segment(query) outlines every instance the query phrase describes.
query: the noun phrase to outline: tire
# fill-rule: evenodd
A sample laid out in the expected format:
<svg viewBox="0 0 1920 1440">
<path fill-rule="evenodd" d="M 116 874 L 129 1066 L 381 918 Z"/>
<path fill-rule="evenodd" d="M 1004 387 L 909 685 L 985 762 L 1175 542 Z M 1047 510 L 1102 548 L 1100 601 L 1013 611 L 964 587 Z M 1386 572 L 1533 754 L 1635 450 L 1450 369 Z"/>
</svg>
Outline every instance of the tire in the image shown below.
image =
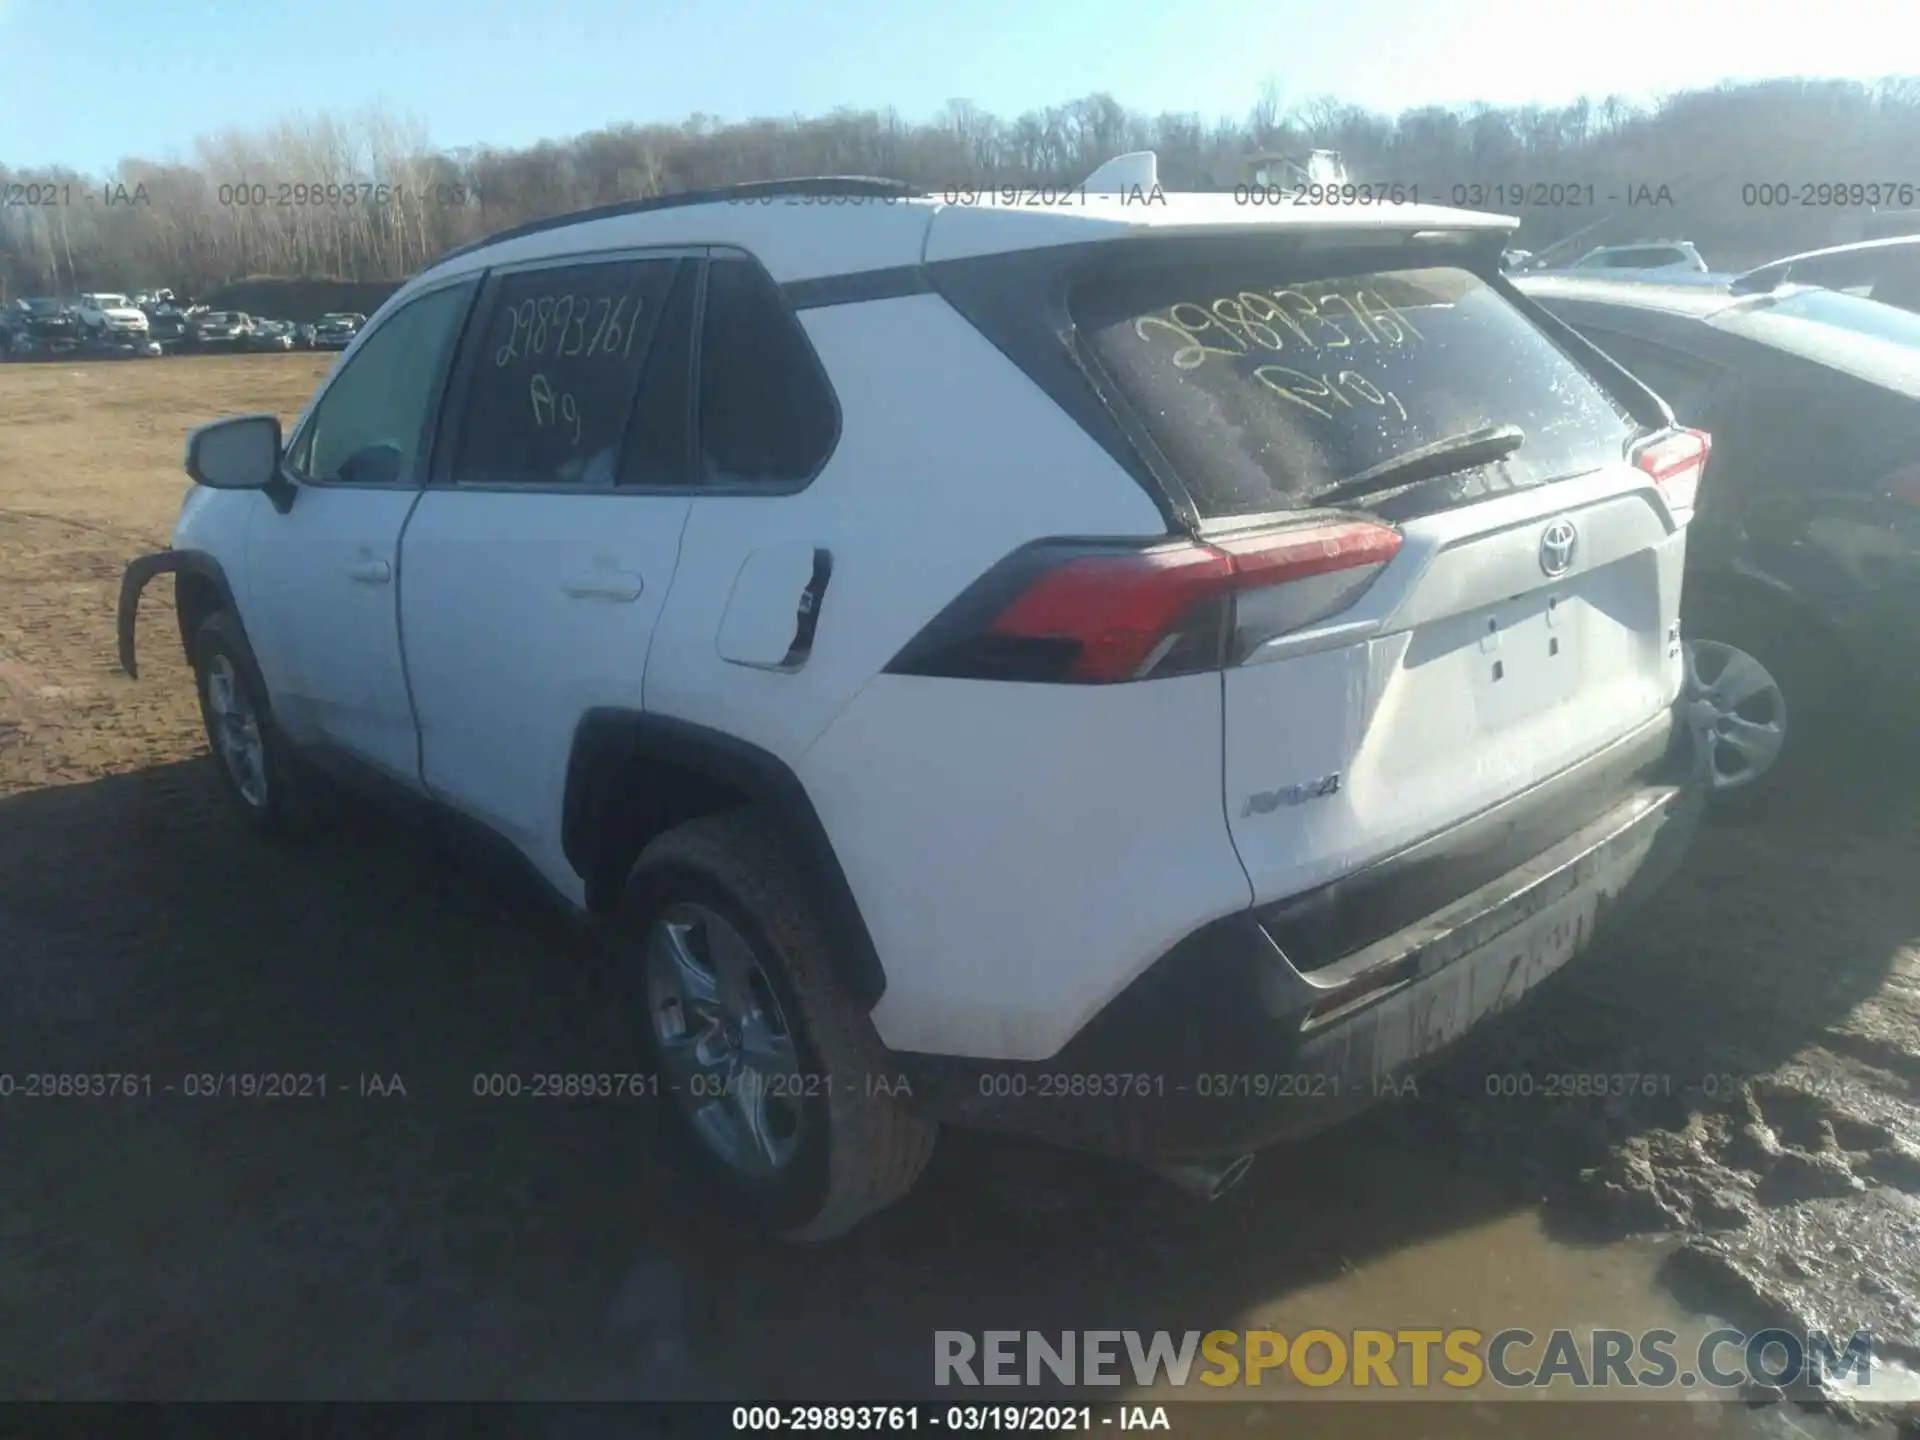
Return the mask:
<svg viewBox="0 0 1920 1440">
<path fill-rule="evenodd" d="M 192 656 L 201 713 L 214 764 L 241 818 L 262 835 L 287 836 L 307 830 L 312 820 L 312 780 L 273 720 L 266 687 L 237 618 L 230 611 L 220 610 L 206 618 L 195 633 Z M 224 737 L 246 729 L 245 717 L 250 717 L 259 741 L 259 767 L 239 763 Z M 232 687 L 245 709 L 239 724 L 232 719 L 236 712 L 230 705 L 223 720 L 219 695 L 224 687 Z"/>
<path fill-rule="evenodd" d="M 647 845 L 630 873 L 621 908 L 618 948 L 623 972 L 629 977 L 663 1087 L 673 1086 L 676 1112 L 703 1169 L 761 1225 L 792 1241 L 833 1240 L 905 1194 L 926 1167 L 937 1129 L 914 1110 L 870 1020 L 848 997 L 833 971 L 829 934 L 802 876 L 769 820 L 752 810 L 705 816 L 670 830 Z M 784 1033 L 791 1073 L 764 1059 L 754 1063 L 777 1078 L 761 1083 L 760 1134 L 770 1149 L 788 1148 L 780 1159 L 743 1141 L 748 1157 L 723 1152 L 711 1127 L 741 1126 L 744 1086 L 716 1101 L 711 1069 L 695 1076 L 707 1043 L 688 1038 L 696 1031 L 713 1037 L 728 1024 L 692 1017 L 702 1006 L 687 983 L 687 957 L 704 962 L 716 995 L 730 988 L 725 976 L 740 971 L 743 954 L 758 968 L 742 1012 L 756 1011 L 733 1028 L 733 1043 L 757 1032 L 772 1055 Z M 720 943 L 726 926 L 745 944 Z M 667 932 L 681 933 L 677 952 Z"/>
<path fill-rule="evenodd" d="M 1769 767 L 1754 780 L 1731 788 L 1715 788 L 1709 792 L 1709 811 L 1724 819 L 1754 819 L 1784 803 L 1806 801 L 1836 778 L 1843 758 L 1834 741 L 1850 685 L 1850 671 L 1835 643 L 1811 621 L 1762 596 L 1737 594 L 1721 589 L 1706 589 L 1683 600 L 1683 632 L 1688 641 L 1714 641 L 1751 656 L 1771 677 L 1784 704 L 1784 740 Z"/>
</svg>

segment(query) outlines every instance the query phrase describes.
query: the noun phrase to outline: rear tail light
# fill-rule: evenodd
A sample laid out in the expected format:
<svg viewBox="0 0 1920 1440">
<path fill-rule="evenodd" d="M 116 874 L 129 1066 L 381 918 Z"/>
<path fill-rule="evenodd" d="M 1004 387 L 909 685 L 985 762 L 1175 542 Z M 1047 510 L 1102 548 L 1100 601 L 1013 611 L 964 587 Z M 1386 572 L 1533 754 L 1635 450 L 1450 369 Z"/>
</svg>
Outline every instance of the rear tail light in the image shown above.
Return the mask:
<svg viewBox="0 0 1920 1440">
<path fill-rule="evenodd" d="M 1045 541 L 1026 547 L 999 564 L 932 621 L 890 664 L 889 672 L 967 678 L 1098 684 L 1189 674 L 1236 664 L 1262 643 L 1343 611 L 1354 604 L 1402 544 L 1398 531 L 1371 522 L 1338 522 L 1222 539 L 1141 547 L 1095 542 Z"/>
<path fill-rule="evenodd" d="M 1644 444 L 1633 456 L 1634 464 L 1653 478 L 1660 488 L 1676 518 L 1684 520 L 1694 509 L 1699 484 L 1711 447 L 1710 435 L 1698 430 L 1682 429 L 1668 432 Z"/>
</svg>

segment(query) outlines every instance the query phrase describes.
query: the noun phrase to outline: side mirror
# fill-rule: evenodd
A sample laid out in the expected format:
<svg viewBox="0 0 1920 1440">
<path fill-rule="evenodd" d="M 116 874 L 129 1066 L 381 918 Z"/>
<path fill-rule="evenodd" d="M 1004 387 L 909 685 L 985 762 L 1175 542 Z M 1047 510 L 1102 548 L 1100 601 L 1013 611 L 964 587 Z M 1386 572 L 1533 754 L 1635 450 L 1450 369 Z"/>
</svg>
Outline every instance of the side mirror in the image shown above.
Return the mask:
<svg viewBox="0 0 1920 1440">
<path fill-rule="evenodd" d="M 188 436 L 185 460 L 186 473 L 199 485 L 222 489 L 270 489 L 278 482 L 282 440 L 279 418 L 269 414 L 253 414 L 214 422 L 195 428 Z"/>
</svg>

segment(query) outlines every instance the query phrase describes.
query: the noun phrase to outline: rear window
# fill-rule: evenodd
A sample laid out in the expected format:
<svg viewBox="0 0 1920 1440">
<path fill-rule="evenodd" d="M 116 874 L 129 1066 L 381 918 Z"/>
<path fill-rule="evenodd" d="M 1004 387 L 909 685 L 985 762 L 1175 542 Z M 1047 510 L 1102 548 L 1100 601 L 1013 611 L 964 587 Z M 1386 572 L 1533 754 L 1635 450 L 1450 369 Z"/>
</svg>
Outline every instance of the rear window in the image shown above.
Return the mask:
<svg viewBox="0 0 1920 1440">
<path fill-rule="evenodd" d="M 1076 327 L 1208 518 L 1259 514 L 1312 504 L 1315 493 L 1422 446 L 1492 426 L 1517 425 L 1527 438 L 1510 458 L 1422 488 L 1421 509 L 1589 472 L 1620 459 L 1635 425 L 1583 370 L 1481 278 L 1456 267 L 1369 269 L 1305 280 L 1277 264 L 1157 270 L 1089 283 L 1069 300 Z"/>
<path fill-rule="evenodd" d="M 1687 258 L 1685 252 L 1670 248 L 1640 248 L 1614 251 L 1602 257 L 1599 263 L 1612 268 L 1626 268 L 1653 267 L 1685 262 Z"/>
</svg>

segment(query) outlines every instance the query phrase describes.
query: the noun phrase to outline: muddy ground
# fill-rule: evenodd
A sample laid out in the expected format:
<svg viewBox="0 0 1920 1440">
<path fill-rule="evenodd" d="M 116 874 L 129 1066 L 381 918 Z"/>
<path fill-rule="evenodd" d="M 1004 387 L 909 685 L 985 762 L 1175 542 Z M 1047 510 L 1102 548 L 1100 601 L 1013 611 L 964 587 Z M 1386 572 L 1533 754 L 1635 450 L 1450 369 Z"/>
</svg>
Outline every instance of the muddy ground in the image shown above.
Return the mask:
<svg viewBox="0 0 1920 1440">
<path fill-rule="evenodd" d="M 297 355 L 0 368 L 0 1071 L 150 1075 L 136 1099 L 0 1099 L 0 1395 L 16 1397 L 816 1397 L 921 1393 L 935 1328 L 1210 1328 L 1245 1323 L 1307 1295 L 1326 1326 L 1412 1324 L 1390 1307 L 1406 1256 L 1418 1254 L 1468 1325 L 1491 1270 L 1480 1240 L 1532 1222 L 1597 1277 L 1627 1262 L 1621 1235 L 1650 1234 L 1672 1302 L 1744 1324 L 1874 1330 L 1882 1355 L 1920 1358 L 1920 802 L 1885 760 L 1905 753 L 1863 731 L 1853 775 L 1765 824 L 1708 831 L 1674 884 L 1520 1012 L 1408 1097 L 1310 1143 L 1269 1155 L 1227 1199 L 1198 1212 L 1149 1177 L 982 1137 L 949 1134 L 918 1191 L 836 1249 L 797 1249 L 749 1238 L 694 1181 L 655 1104 L 477 1099 L 476 1073 L 635 1070 L 635 1038 L 597 953 L 516 886 L 378 818 L 348 813 L 319 841 L 291 849 L 258 845 L 227 816 L 204 747 L 162 580 L 145 601 L 140 683 L 114 669 L 113 604 L 123 562 L 164 541 L 187 483 L 178 466 L 187 426 L 225 412 L 296 411 L 329 360 Z M 269 1071 L 326 1074 L 326 1100 L 189 1099 L 186 1076 Z M 1611 1323 L 1595 1293 L 1559 1281 L 1528 1299 L 1532 1326 Z M 1565 1074 L 1640 1076 L 1631 1095 L 1549 1097 Z"/>
</svg>

